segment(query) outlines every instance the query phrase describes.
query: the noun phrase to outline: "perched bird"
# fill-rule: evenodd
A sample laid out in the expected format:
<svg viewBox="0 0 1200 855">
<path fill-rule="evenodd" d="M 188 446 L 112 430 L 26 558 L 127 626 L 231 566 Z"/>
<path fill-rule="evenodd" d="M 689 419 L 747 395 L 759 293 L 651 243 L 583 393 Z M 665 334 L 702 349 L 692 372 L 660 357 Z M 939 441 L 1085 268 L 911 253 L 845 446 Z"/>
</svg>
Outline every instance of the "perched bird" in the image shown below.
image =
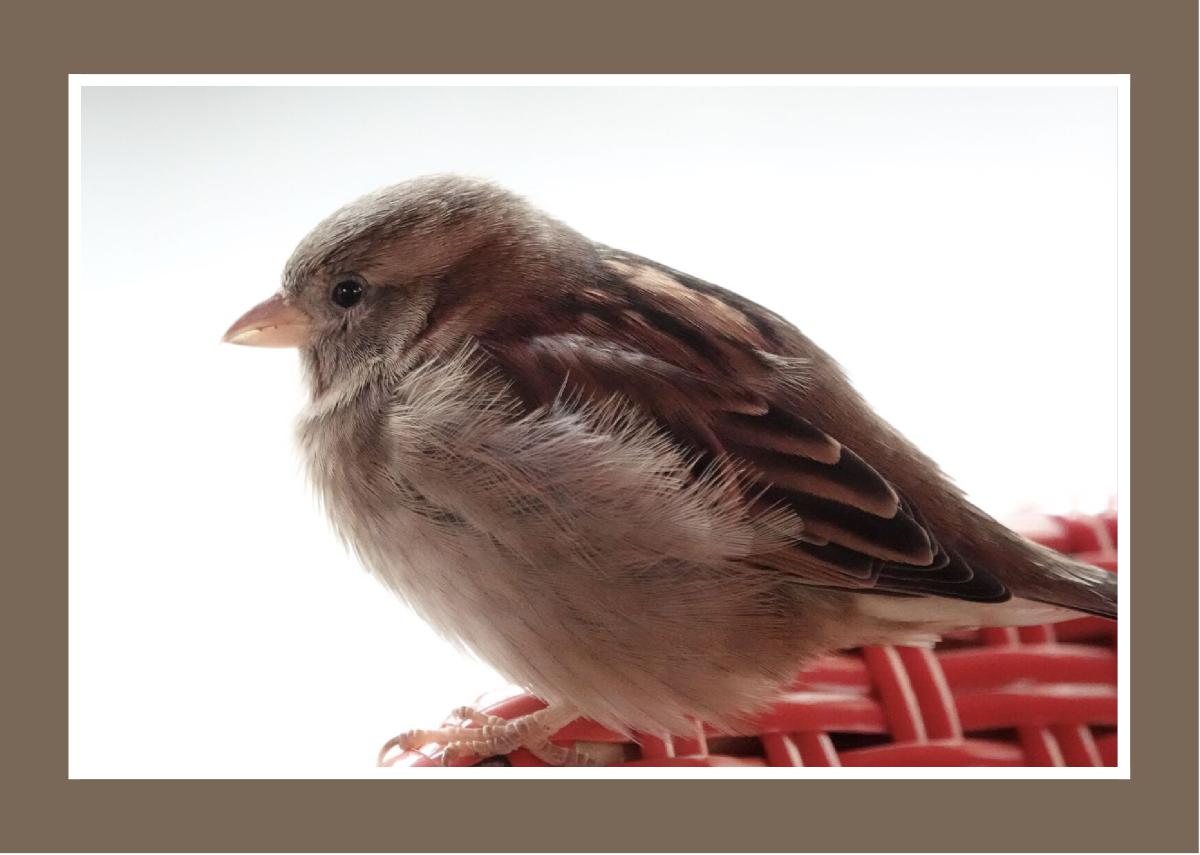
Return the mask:
<svg viewBox="0 0 1200 855">
<path fill-rule="evenodd" d="M 780 316 L 729 291 L 643 257 L 597 244 L 497 185 L 453 176 L 431 176 L 381 189 L 336 211 L 302 240 L 285 266 L 281 290 L 235 322 L 223 339 L 236 344 L 297 347 L 312 397 L 297 429 L 310 474 L 336 529 L 372 572 L 434 627 L 549 703 L 541 712 L 508 724 L 463 709 L 464 726 L 409 733 L 405 744 L 443 743 L 448 752 L 497 753 L 524 744 L 554 762 L 586 762 L 587 757 L 549 743 L 548 736 L 578 714 L 621 732 L 684 733 L 696 718 L 733 730 L 780 695 L 806 661 L 836 649 L 867 644 L 927 644 L 960 627 L 1043 623 L 1088 614 L 1116 617 L 1115 578 L 1021 538 L 968 502 L 931 460 L 872 411 L 829 356 Z"/>
</svg>

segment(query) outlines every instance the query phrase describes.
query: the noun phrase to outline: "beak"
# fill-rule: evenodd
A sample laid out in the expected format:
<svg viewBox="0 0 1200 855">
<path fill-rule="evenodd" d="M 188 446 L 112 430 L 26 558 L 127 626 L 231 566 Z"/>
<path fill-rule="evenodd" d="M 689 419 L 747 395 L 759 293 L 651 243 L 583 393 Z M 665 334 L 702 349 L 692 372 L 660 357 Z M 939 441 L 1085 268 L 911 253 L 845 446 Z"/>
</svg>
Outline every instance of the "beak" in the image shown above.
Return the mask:
<svg viewBox="0 0 1200 855">
<path fill-rule="evenodd" d="M 311 322 L 305 314 L 287 302 L 282 294 L 277 293 L 248 311 L 229 328 L 222 338 L 222 342 L 242 345 L 266 347 L 297 347 L 307 343 L 311 333 Z"/>
</svg>

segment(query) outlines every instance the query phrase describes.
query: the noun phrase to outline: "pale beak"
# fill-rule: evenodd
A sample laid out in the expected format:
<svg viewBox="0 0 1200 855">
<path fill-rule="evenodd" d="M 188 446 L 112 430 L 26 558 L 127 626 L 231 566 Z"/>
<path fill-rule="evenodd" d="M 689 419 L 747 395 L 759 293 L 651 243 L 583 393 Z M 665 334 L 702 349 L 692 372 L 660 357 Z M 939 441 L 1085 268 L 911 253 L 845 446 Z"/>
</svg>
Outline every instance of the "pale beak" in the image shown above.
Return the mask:
<svg viewBox="0 0 1200 855">
<path fill-rule="evenodd" d="M 222 338 L 222 342 L 251 346 L 272 347 L 298 347 L 308 342 L 311 334 L 311 322 L 307 316 L 288 302 L 282 294 L 277 293 L 248 311 L 229 328 Z"/>
</svg>

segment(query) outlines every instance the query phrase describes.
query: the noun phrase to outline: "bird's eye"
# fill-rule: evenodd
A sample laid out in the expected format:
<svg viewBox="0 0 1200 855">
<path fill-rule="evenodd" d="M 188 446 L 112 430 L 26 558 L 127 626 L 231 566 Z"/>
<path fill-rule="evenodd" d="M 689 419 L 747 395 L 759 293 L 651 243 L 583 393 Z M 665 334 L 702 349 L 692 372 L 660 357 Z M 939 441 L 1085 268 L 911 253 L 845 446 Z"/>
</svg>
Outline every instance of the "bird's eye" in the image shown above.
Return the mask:
<svg viewBox="0 0 1200 855">
<path fill-rule="evenodd" d="M 360 301 L 365 290 L 361 283 L 353 280 L 346 280 L 337 283 L 333 288 L 331 294 L 331 300 L 341 308 L 348 309 Z"/>
</svg>

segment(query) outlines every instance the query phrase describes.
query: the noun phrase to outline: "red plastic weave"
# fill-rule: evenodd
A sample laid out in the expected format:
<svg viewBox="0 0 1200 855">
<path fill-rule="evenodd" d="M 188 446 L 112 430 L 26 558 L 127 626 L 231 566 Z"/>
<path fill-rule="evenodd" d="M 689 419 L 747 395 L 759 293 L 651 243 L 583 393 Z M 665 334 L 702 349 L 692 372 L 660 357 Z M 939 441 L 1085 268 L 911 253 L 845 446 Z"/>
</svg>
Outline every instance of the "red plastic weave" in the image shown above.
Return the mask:
<svg viewBox="0 0 1200 855">
<path fill-rule="evenodd" d="M 950 636 L 934 648 L 872 647 L 826 658 L 801 673 L 789 694 L 757 721 L 757 736 L 730 736 L 699 725 L 691 738 L 629 740 L 586 720 L 578 720 L 557 733 L 555 743 L 583 742 L 587 751 L 619 766 L 1115 766 L 1117 761 L 1117 684 L 1116 623 L 1096 618 L 1085 618 L 1052 626 L 984 630 Z M 1017 526 L 1036 541 L 1115 572 L 1116 568 L 1117 519 L 1115 512 L 1097 516 L 1041 517 Z M 478 704 L 485 712 L 509 719 L 537 710 L 543 702 L 519 692 Z M 387 766 L 440 765 L 438 753 L 404 752 L 384 759 Z M 544 765 L 523 749 L 491 762 L 516 766 Z"/>
</svg>

